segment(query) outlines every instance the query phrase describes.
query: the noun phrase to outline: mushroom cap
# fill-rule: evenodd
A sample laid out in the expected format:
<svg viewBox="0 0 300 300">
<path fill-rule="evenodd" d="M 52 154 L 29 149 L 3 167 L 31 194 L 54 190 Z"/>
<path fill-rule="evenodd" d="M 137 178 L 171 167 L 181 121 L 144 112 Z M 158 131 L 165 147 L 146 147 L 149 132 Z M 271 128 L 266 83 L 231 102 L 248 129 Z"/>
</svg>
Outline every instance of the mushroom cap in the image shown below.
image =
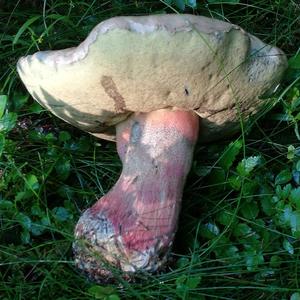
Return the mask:
<svg viewBox="0 0 300 300">
<path fill-rule="evenodd" d="M 84 41 L 77 47 L 53 51 L 42 51 L 19 59 L 17 66 L 18 73 L 32 96 L 43 106 L 57 116 L 75 126 L 99 137 L 107 139 L 114 139 L 114 125 L 124 120 L 133 112 L 148 112 L 164 108 L 173 108 L 185 110 L 194 110 L 202 119 L 202 137 L 206 140 L 216 139 L 237 129 L 241 118 L 246 118 L 257 111 L 266 102 L 258 97 L 275 88 L 278 84 L 287 65 L 287 58 L 280 49 L 266 44 L 236 25 L 200 16 L 175 14 L 135 17 L 116 17 L 104 21 L 95 27 Z"/>
</svg>

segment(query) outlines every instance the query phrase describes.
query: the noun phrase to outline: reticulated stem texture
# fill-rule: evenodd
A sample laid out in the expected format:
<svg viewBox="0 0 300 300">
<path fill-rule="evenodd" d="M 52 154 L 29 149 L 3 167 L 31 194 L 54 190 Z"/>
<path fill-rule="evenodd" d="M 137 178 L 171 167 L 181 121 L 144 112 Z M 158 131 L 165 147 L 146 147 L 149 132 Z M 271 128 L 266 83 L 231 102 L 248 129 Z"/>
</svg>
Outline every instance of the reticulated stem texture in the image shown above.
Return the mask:
<svg viewBox="0 0 300 300">
<path fill-rule="evenodd" d="M 117 150 L 123 164 L 122 172 L 117 182 L 111 190 L 90 208 L 83 213 L 75 229 L 75 240 L 74 244 L 75 260 L 78 267 L 86 272 L 92 279 L 99 280 L 110 273 L 107 269 L 107 265 L 112 265 L 126 272 L 133 273 L 139 271 L 146 271 L 153 272 L 159 269 L 165 262 L 172 245 L 177 226 L 177 222 L 185 180 L 191 166 L 193 150 L 198 134 L 198 116 L 192 112 L 178 110 L 162 109 L 155 112 L 134 114 L 128 119 L 117 126 Z"/>
</svg>

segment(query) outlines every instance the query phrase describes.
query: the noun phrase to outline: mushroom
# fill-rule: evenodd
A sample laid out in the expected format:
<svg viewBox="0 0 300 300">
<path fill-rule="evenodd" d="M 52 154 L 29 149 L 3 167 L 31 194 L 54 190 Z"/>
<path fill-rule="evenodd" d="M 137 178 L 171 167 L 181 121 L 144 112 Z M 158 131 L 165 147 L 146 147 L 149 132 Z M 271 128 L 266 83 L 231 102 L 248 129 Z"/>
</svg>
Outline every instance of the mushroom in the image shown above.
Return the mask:
<svg viewBox="0 0 300 300">
<path fill-rule="evenodd" d="M 201 119 L 200 141 L 206 142 L 221 138 L 238 130 L 240 122 L 258 111 L 266 102 L 258 96 L 273 90 L 278 84 L 287 65 L 287 61 L 283 51 L 268 45 L 239 27 L 222 21 L 194 15 L 156 15 L 140 17 L 115 17 L 100 23 L 78 47 L 54 51 L 44 51 L 20 58 L 17 67 L 20 76 L 33 98 L 55 115 L 73 125 L 98 137 L 110 140 L 116 140 L 118 153 L 122 161 L 123 167 L 120 177 L 114 187 L 91 207 L 83 213 L 75 229 L 75 240 L 73 245 L 76 265 L 94 279 L 99 280 L 104 276 L 111 276 L 109 265 L 117 267 L 128 274 L 143 271 L 155 272 L 166 262 L 174 238 L 184 184 L 191 166 L 193 149 L 198 137 L 198 126 Z"/>
</svg>

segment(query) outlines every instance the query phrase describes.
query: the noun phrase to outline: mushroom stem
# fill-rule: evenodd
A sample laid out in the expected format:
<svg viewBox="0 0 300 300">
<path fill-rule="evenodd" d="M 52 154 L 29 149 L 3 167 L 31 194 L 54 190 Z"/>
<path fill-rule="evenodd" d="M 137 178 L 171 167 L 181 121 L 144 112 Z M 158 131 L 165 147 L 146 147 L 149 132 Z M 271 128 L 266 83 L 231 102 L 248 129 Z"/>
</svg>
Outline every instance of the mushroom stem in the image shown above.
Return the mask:
<svg viewBox="0 0 300 300">
<path fill-rule="evenodd" d="M 123 164 L 123 169 L 120 177 L 114 187 L 91 207 L 84 212 L 76 226 L 74 248 L 77 265 L 95 279 L 104 275 L 110 274 L 104 265 L 108 263 L 117 267 L 126 272 L 134 272 L 144 270 L 154 272 L 165 262 L 173 241 L 176 230 L 184 183 L 191 166 L 193 150 L 198 134 L 199 118 L 194 112 L 177 110 L 163 109 L 148 113 L 137 113 L 117 126 L 117 150 Z"/>
</svg>

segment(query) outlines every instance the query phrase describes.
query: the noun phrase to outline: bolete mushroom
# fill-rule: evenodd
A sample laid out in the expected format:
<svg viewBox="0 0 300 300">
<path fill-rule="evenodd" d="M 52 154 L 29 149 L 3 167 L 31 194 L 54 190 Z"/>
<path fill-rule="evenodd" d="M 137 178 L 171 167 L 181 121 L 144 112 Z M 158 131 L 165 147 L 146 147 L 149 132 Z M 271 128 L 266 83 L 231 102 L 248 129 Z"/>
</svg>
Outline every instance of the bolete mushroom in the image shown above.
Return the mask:
<svg viewBox="0 0 300 300">
<path fill-rule="evenodd" d="M 109 275 L 107 264 L 115 266 L 126 272 L 132 273 L 143 270 L 154 272 L 165 262 L 173 241 L 185 180 L 191 165 L 193 149 L 198 137 L 198 124 L 201 119 L 200 137 L 202 141 L 214 140 L 234 132 L 239 126 L 241 120 L 258 111 L 265 101 L 258 97 L 277 86 L 287 65 L 286 57 L 278 48 L 267 45 L 257 38 L 237 26 L 217 20 L 193 15 L 156 15 L 140 17 L 116 17 L 100 23 L 79 46 L 63 50 L 38 52 L 20 59 L 17 67 L 21 78 L 33 98 L 54 114 L 73 125 L 98 137 L 116 140 L 118 153 L 123 163 L 123 170 L 115 186 L 95 204 L 84 212 L 75 229 L 74 253 L 77 266 L 96 280 L 105 275 Z"/>
</svg>

